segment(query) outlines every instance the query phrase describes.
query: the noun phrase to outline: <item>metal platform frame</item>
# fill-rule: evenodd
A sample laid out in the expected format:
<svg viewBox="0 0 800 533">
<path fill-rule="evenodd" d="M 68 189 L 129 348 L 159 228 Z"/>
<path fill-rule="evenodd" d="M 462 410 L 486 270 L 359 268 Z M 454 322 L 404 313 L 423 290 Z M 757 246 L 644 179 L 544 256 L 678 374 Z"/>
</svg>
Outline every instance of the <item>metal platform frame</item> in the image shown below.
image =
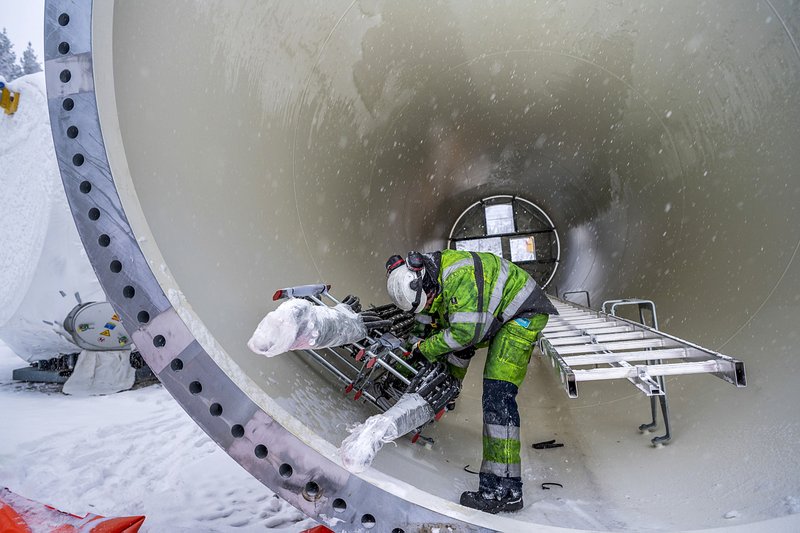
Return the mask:
<svg viewBox="0 0 800 533">
<path fill-rule="evenodd" d="M 388 405 L 378 402 L 370 387 L 389 373 L 406 386 L 418 371 L 408 363 L 409 353 L 403 349 L 403 340 L 389 333 L 371 336 L 358 342 L 337 347 L 301 350 L 308 356 L 345 385 L 344 394 L 355 391 L 353 399 L 358 400 L 362 397 L 383 411 L 387 409 Z M 324 284 L 317 284 L 289 288 L 278 292 L 290 297 L 304 298 L 318 305 L 326 306 L 328 301 L 336 305 L 341 302 L 329 293 L 330 287 Z M 341 366 L 336 365 L 333 361 L 337 361 Z"/>
<path fill-rule="evenodd" d="M 541 339 L 541 349 L 557 370 L 565 390 L 570 398 L 578 398 L 578 382 L 620 379 L 626 379 L 650 398 L 652 421 L 638 427 L 643 432 L 657 426 L 657 412 L 656 397 L 659 397 L 666 434 L 652 439 L 654 445 L 668 442 L 671 438 L 668 401 L 666 395 L 665 376 L 696 374 L 711 374 L 738 387 L 747 386 L 744 362 L 659 331 L 655 303 L 649 300 L 632 299 L 612 300 L 604 302 L 601 312 L 561 299 L 549 297 L 560 313 L 551 317 Z M 640 323 L 617 316 L 617 309 L 626 306 L 638 306 Z M 648 326 L 647 309 L 650 313 Z"/>
</svg>

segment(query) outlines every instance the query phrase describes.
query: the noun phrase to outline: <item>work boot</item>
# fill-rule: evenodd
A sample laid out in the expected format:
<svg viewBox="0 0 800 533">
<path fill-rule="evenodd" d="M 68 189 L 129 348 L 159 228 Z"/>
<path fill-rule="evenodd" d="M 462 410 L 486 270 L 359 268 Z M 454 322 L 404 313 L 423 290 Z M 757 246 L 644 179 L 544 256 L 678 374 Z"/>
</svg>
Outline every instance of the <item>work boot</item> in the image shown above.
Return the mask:
<svg viewBox="0 0 800 533">
<path fill-rule="evenodd" d="M 463 492 L 460 498 L 461 505 L 492 514 L 496 514 L 500 512 L 512 512 L 521 510 L 523 507 L 523 501 L 521 493 L 517 495 L 509 493 L 502 497 L 497 496 L 495 493 L 482 491 L 473 491 Z"/>
</svg>

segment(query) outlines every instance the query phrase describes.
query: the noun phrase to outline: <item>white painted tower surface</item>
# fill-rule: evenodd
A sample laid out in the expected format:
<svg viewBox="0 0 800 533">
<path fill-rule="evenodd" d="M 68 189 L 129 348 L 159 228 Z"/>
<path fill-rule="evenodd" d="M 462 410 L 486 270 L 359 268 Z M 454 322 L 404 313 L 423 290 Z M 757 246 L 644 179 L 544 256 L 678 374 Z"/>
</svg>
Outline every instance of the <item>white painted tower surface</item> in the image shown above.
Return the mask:
<svg viewBox="0 0 800 533">
<path fill-rule="evenodd" d="M 15 79 L 9 86 L 21 93 L 19 109 L 12 115 L 0 115 L 0 249 L 0 339 L 22 358 L 30 362 L 80 351 L 62 327 L 63 319 L 79 302 L 104 301 L 105 297 L 82 245 L 71 214 L 58 169 L 47 110 L 44 72 Z"/>
<path fill-rule="evenodd" d="M 508 531 L 588 530 L 665 531 L 714 529 L 800 531 L 800 401 L 797 317 L 800 310 L 800 206 L 798 125 L 800 121 L 800 11 L 789 1 L 635 2 L 587 1 L 430 2 L 334 1 L 278 2 L 211 0 L 196 3 L 50 0 L 46 12 L 48 100 L 61 173 L 80 233 L 106 293 L 151 368 L 197 423 L 251 473 L 302 511 L 339 531 L 499 530 Z M 375 412 L 343 396 L 341 387 L 300 354 L 268 359 L 250 353 L 245 344 L 279 288 L 306 283 L 331 283 L 335 294 L 357 293 L 365 303 L 386 303 L 384 260 L 394 253 L 442 247 L 458 214 L 483 197 L 519 194 L 544 209 L 559 231 L 562 258 L 550 290 L 587 290 L 595 308 L 605 299 L 640 297 L 657 302 L 660 329 L 746 362 L 749 386 L 739 390 L 708 375 L 668 378 L 674 440 L 659 450 L 635 429 L 649 418 L 649 402 L 626 381 L 582 384 L 578 399 L 568 399 L 551 368 L 535 360 L 520 394 L 525 509 L 494 517 L 456 505 L 461 491 L 475 489 L 481 449 L 481 355 L 473 362 L 457 407 L 430 430 L 433 447 L 403 441 L 384 447 L 371 468 L 356 476 L 341 467 L 336 450 L 350 426 Z M 530 444 L 553 438 L 565 443 L 563 448 L 536 451 Z M 85 214 L 94 207 L 102 214 L 94 221 Z M 564 485 L 542 491 L 544 481 Z"/>
</svg>

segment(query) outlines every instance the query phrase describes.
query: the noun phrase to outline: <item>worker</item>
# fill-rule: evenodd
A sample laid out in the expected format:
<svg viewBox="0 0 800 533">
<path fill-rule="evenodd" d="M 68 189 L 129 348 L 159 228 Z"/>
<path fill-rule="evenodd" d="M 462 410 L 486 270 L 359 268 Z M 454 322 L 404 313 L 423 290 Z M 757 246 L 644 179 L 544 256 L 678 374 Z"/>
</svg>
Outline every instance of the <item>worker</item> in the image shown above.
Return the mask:
<svg viewBox="0 0 800 533">
<path fill-rule="evenodd" d="M 430 253 L 410 252 L 405 259 L 396 254 L 387 261 L 387 291 L 393 303 L 403 310 L 416 314 L 418 321 L 429 324 L 425 337 L 413 345 L 412 354 L 434 364 L 445 361 L 450 373 L 461 383 L 477 347 L 489 346 L 483 376 L 483 452 L 478 491 L 463 492 L 459 501 L 462 505 L 490 513 L 518 511 L 523 508 L 520 449 L 520 417 L 515 397 L 524 379 L 533 348 L 550 315 L 558 313 L 545 294 L 528 273 L 512 263 L 493 254 L 453 250 Z"/>
</svg>

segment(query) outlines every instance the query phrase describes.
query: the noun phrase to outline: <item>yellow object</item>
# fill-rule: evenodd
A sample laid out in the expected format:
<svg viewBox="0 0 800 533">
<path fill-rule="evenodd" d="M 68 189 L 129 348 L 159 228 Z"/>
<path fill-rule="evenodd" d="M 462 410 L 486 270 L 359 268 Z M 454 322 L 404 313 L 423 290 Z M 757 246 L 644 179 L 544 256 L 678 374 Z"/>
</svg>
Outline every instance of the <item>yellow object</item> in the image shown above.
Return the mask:
<svg viewBox="0 0 800 533">
<path fill-rule="evenodd" d="M 19 104 L 20 94 L 19 92 L 11 92 L 7 87 L 3 87 L 1 91 L 0 98 L 0 108 L 4 109 L 6 114 L 10 115 L 16 112 Z"/>
</svg>

